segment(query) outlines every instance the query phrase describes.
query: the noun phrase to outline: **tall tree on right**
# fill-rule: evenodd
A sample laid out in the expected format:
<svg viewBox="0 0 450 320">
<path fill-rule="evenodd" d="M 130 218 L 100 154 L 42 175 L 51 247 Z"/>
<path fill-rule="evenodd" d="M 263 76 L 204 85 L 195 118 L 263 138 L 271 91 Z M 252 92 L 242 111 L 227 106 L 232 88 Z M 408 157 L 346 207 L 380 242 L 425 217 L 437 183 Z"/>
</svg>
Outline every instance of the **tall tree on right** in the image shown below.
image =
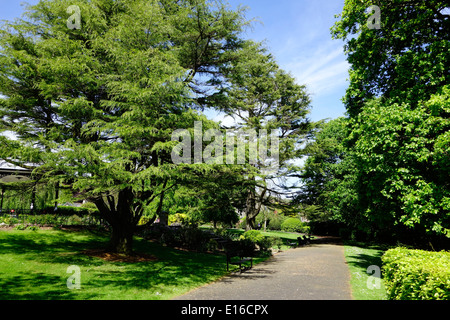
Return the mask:
<svg viewBox="0 0 450 320">
<path fill-rule="evenodd" d="M 332 29 L 333 37 L 344 39 L 350 67 L 350 85 L 344 98 L 349 117 L 350 135 L 348 141 L 354 152 L 358 178 L 358 200 L 361 213 L 372 225 L 372 232 L 385 232 L 405 235 L 414 232 L 422 242 L 438 237 L 445 239 L 450 237 L 450 188 L 449 184 L 450 118 L 450 25 L 447 1 L 432 0 L 428 1 L 361 1 L 347 0 L 339 20 Z M 380 29 L 371 28 L 370 23 L 372 13 L 365 10 L 372 5 L 377 5 L 380 10 Z"/>
<path fill-rule="evenodd" d="M 348 112 L 351 117 L 355 116 L 362 110 L 364 103 L 376 97 L 382 97 L 383 101 L 389 100 L 393 102 L 410 102 L 412 107 L 416 106 L 420 101 L 427 100 L 443 86 L 450 83 L 450 26 L 449 3 L 445 0 L 346 0 L 342 13 L 332 29 L 333 38 L 345 40 L 345 49 L 350 65 L 350 85 L 346 93 L 344 100 Z M 373 12 L 369 12 L 368 8 L 376 4 L 380 10 L 380 29 L 370 28 Z"/>
</svg>

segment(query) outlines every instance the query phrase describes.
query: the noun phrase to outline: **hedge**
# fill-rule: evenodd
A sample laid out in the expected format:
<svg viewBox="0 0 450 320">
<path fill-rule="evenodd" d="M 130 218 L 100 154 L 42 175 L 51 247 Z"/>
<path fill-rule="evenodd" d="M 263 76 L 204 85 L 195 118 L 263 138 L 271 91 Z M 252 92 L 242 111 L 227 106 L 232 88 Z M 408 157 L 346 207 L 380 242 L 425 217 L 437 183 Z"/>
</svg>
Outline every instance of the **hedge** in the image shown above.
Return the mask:
<svg viewBox="0 0 450 320">
<path fill-rule="evenodd" d="M 258 246 L 260 251 L 268 251 L 270 250 L 272 246 L 276 246 L 280 247 L 282 243 L 281 239 L 278 237 L 268 237 L 256 230 L 249 230 L 244 233 L 244 234 L 240 236 L 240 240 L 246 240 L 251 242 L 257 245 Z"/>
<path fill-rule="evenodd" d="M 287 232 L 306 233 L 310 232 L 309 231 L 309 227 L 298 219 L 299 218 L 287 218 L 281 225 L 281 230 Z"/>
<path fill-rule="evenodd" d="M 389 300 L 450 300 L 450 252 L 445 251 L 435 252 L 402 248 L 389 249 L 382 257 L 384 280 Z"/>
</svg>

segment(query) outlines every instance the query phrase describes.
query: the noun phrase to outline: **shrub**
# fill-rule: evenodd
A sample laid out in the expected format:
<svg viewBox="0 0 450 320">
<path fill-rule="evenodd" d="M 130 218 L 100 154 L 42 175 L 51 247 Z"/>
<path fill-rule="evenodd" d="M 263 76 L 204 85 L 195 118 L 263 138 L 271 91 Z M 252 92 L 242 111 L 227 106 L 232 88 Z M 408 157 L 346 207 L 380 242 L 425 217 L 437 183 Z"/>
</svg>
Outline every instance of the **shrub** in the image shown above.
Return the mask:
<svg viewBox="0 0 450 320">
<path fill-rule="evenodd" d="M 268 237 L 269 240 L 270 238 L 270 245 L 271 247 L 275 247 L 275 246 L 280 250 L 283 244 L 283 242 L 281 238 L 276 236 L 271 236 L 273 237 Z"/>
<path fill-rule="evenodd" d="M 1 221 L 0 222 L 10 226 L 19 223 L 19 219 L 6 215 L 1 217 Z"/>
<path fill-rule="evenodd" d="M 26 225 L 22 224 L 18 224 L 13 228 L 16 230 L 24 230 L 26 229 Z"/>
<path fill-rule="evenodd" d="M 285 216 L 278 214 L 279 215 L 274 215 L 270 220 L 267 227 L 271 230 L 282 230 L 281 227 L 283 223 L 287 218 Z"/>
<path fill-rule="evenodd" d="M 44 214 L 42 215 L 35 215 L 37 216 L 29 215 L 23 216 L 26 221 L 31 224 L 42 225 L 53 225 L 58 223 L 58 218 L 56 215 L 52 214 Z"/>
<path fill-rule="evenodd" d="M 258 231 L 256 230 L 248 230 L 250 231 L 246 231 L 242 236 L 241 234 L 240 240 L 249 241 L 258 246 L 260 251 L 266 251 L 270 249 L 273 245 L 274 241 L 273 238 L 270 238 L 265 236 Z"/>
<path fill-rule="evenodd" d="M 145 225 L 151 221 L 151 219 L 154 219 L 147 216 L 142 216 L 139 221 L 138 224 L 140 226 Z"/>
<path fill-rule="evenodd" d="M 212 235 L 197 228 L 191 227 L 173 229 L 169 227 L 159 227 L 154 229 L 150 228 L 143 234 L 146 239 L 154 239 L 160 242 L 161 244 L 173 247 L 180 247 L 185 248 L 191 250 L 195 250 L 199 252 L 203 252 L 209 250 L 213 250 L 217 247 L 217 243 L 215 244 L 211 241 Z"/>
<path fill-rule="evenodd" d="M 245 232 L 244 233 L 241 237 L 241 239 L 244 239 L 249 240 L 256 244 L 260 241 L 261 241 L 266 237 L 263 235 L 258 231 L 256 230 L 250 230 Z"/>
<path fill-rule="evenodd" d="M 182 225 L 186 225 L 188 221 L 189 218 L 187 214 L 177 213 L 176 214 L 170 215 L 169 216 L 169 225 L 171 225 L 175 223 L 178 223 Z"/>
<path fill-rule="evenodd" d="M 450 300 L 450 252 L 432 252 L 420 250 L 414 250 L 403 248 L 395 248 L 387 251 L 382 257 L 384 278 L 388 296 L 392 300 Z"/>
<path fill-rule="evenodd" d="M 90 212 L 88 213 L 94 213 L 98 212 L 98 208 L 97 207 L 94 203 L 90 202 L 86 202 L 81 205 L 81 208 L 86 209 Z"/>
<path fill-rule="evenodd" d="M 283 222 L 281 226 L 281 230 L 287 232 L 306 233 L 308 232 L 308 227 L 302 222 L 297 218 L 288 218 Z"/>
</svg>

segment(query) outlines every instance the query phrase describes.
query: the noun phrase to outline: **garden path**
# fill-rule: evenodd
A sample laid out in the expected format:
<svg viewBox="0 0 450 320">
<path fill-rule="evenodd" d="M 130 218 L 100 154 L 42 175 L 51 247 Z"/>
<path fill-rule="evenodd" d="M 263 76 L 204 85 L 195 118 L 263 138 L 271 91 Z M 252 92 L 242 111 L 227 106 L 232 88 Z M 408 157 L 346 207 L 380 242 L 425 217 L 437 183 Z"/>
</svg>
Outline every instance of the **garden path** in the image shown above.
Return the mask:
<svg viewBox="0 0 450 320">
<path fill-rule="evenodd" d="M 314 243 L 307 246 L 288 250 L 278 253 L 266 261 L 256 265 L 251 269 L 241 273 L 233 273 L 216 282 L 194 290 L 174 299 L 177 300 L 351 300 L 350 273 L 345 260 L 343 245 L 335 243 Z"/>
</svg>

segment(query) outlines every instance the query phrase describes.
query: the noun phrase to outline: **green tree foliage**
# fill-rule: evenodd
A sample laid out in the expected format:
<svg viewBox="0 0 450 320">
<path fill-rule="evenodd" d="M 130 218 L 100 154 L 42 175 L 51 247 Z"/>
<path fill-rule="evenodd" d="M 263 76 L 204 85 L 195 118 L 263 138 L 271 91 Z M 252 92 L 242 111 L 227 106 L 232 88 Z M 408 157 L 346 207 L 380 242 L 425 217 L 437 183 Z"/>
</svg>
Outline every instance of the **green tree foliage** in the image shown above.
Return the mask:
<svg viewBox="0 0 450 320">
<path fill-rule="evenodd" d="M 245 202 L 245 194 L 244 178 L 240 173 L 240 169 L 233 166 L 222 167 L 214 171 L 210 171 L 208 179 L 201 176 L 193 177 L 189 184 L 180 188 L 170 191 L 164 203 L 164 208 L 172 214 L 182 213 L 186 215 L 189 222 L 194 223 L 206 223 L 213 222 L 215 226 L 218 223 L 223 223 L 227 225 L 238 222 L 237 210 L 242 210 Z"/>
<path fill-rule="evenodd" d="M 271 54 L 259 44 L 248 41 L 239 53 L 240 59 L 234 60 L 223 69 L 228 81 L 214 97 L 219 109 L 237 121 L 232 129 L 239 130 L 255 130 L 261 144 L 261 133 L 266 132 L 268 136 L 274 133 L 278 136 L 278 145 L 268 144 L 269 157 L 276 153 L 276 162 L 270 164 L 259 154 L 256 162 L 252 163 L 250 156 L 247 152 L 247 198 L 245 207 L 246 229 L 250 230 L 255 228 L 255 219 L 261 211 L 262 205 L 273 206 L 277 191 L 272 182 L 287 177 L 296 170 L 289 161 L 301 157 L 303 150 L 302 145 L 310 132 L 312 125 L 307 117 L 310 106 L 310 99 L 305 86 L 298 85 L 293 77 L 280 68 Z"/>
<path fill-rule="evenodd" d="M 349 115 L 353 117 L 361 111 L 365 103 L 375 97 L 380 97 L 384 100 L 390 100 L 394 103 L 410 102 L 412 108 L 416 107 L 421 100 L 426 101 L 444 85 L 450 82 L 449 62 L 450 58 L 450 16 L 442 11 L 448 6 L 448 1 L 442 0 L 430 0 L 426 1 L 414 0 L 346 0 L 340 18 L 332 29 L 333 38 L 345 39 L 345 48 L 350 66 L 350 84 L 344 99 Z M 367 24 L 368 20 L 371 15 L 367 10 L 371 5 L 376 5 L 380 8 L 381 18 L 380 29 L 370 29 Z"/>
<path fill-rule="evenodd" d="M 356 170 L 353 153 L 345 144 L 348 133 L 347 125 L 348 119 L 341 117 L 324 123 L 315 133 L 315 137 L 306 149 L 308 157 L 300 176 L 302 185 L 296 201 L 302 204 L 302 210 L 310 222 L 312 228 L 324 232 L 336 231 L 338 225 L 343 224 L 355 229 L 362 228 L 363 224 L 357 213 Z"/>
<path fill-rule="evenodd" d="M 427 236 L 441 236 L 450 237 L 449 176 L 449 111 L 448 106 L 450 75 L 449 57 L 450 51 L 450 18 L 443 11 L 449 4 L 445 1 L 406 1 L 402 0 L 370 1 L 360 1 L 346 0 L 340 19 L 332 29 L 333 37 L 344 39 L 350 65 L 350 84 L 344 99 L 349 116 L 349 147 L 354 154 L 358 205 L 362 218 L 374 232 L 383 232 L 390 236 L 408 231 L 423 242 Z M 381 29 L 371 29 L 366 25 L 370 14 L 366 10 L 371 4 L 378 5 L 381 11 Z"/>
<path fill-rule="evenodd" d="M 449 173 L 450 123 L 450 91 L 447 85 L 442 92 L 433 96 L 419 108 L 412 109 L 409 104 L 392 104 L 385 106 L 376 101 L 367 104 L 357 119 L 350 138 L 355 140 L 354 150 L 359 171 L 358 183 L 360 200 L 363 204 L 364 215 L 376 226 L 390 230 L 395 225 L 403 225 L 426 233 L 450 236 L 450 202 Z"/>
<path fill-rule="evenodd" d="M 240 49 L 242 42 L 238 36 L 246 23 L 241 11 L 232 11 L 219 2 L 199 0 L 188 1 L 106 0 L 42 0 L 36 5 L 28 7 L 26 18 L 4 23 L 0 31 L 0 93 L 4 96 L 0 101 L 0 130 L 14 132 L 15 140 L 3 135 L 0 139 L 1 158 L 20 166 L 33 169 L 35 178 L 64 184 L 96 204 L 101 214 L 112 227 L 111 249 L 128 254 L 132 249 L 132 236 L 136 226 L 147 207 L 154 201 L 161 201 L 166 190 L 188 179 L 191 174 L 205 174 L 214 167 L 197 167 L 188 170 L 183 166 L 175 166 L 171 160 L 172 141 L 171 134 L 175 129 L 193 128 L 196 120 L 203 121 L 204 130 L 216 126 L 192 110 L 201 106 L 209 92 L 200 90 L 221 79 L 220 68 L 231 60 L 231 52 Z M 79 6 L 80 28 L 68 28 L 68 6 Z"/>
</svg>

